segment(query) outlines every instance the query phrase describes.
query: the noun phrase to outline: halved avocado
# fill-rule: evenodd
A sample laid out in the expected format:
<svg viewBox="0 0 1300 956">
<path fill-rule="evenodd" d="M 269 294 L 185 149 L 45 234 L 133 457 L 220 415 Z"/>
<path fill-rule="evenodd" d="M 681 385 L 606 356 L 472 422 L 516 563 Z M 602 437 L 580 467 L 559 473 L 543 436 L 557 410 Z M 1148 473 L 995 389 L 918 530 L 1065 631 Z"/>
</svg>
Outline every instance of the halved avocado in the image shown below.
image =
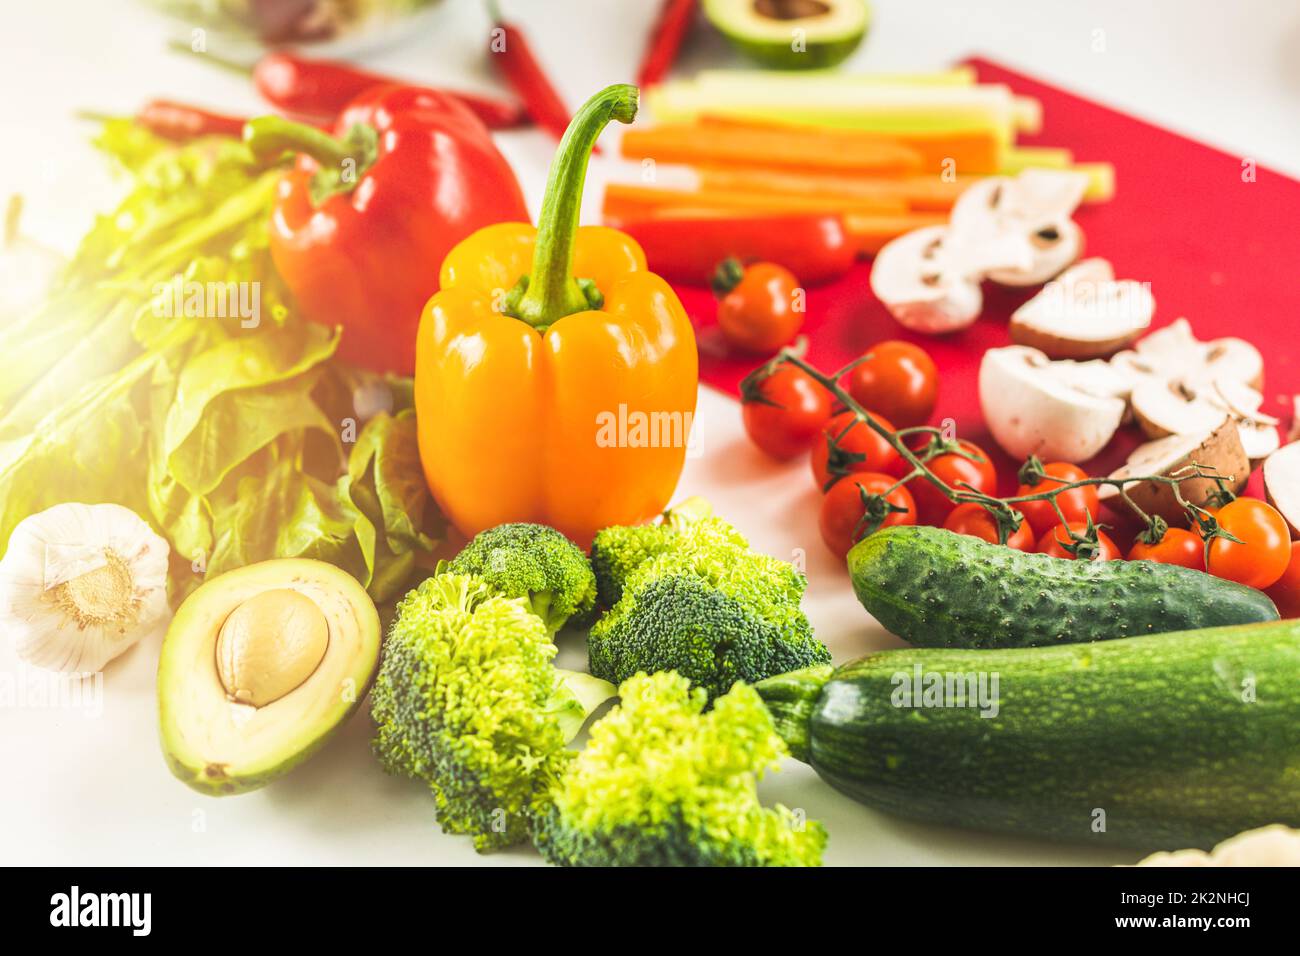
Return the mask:
<svg viewBox="0 0 1300 956">
<path fill-rule="evenodd" d="M 158 695 L 162 745 L 171 772 L 190 787 L 210 795 L 229 795 L 253 790 L 296 766 L 319 748 L 357 708 L 376 676 L 381 639 L 380 617 L 364 588 L 349 574 L 325 562 L 306 559 L 274 559 L 230 571 L 203 584 L 180 605 L 163 642 L 158 673 Z"/>
<path fill-rule="evenodd" d="M 762 64 L 778 69 L 823 68 L 836 65 L 849 56 L 865 36 L 870 20 L 870 9 L 866 0 L 705 0 L 705 12 L 711 22 L 737 48 Z"/>
</svg>

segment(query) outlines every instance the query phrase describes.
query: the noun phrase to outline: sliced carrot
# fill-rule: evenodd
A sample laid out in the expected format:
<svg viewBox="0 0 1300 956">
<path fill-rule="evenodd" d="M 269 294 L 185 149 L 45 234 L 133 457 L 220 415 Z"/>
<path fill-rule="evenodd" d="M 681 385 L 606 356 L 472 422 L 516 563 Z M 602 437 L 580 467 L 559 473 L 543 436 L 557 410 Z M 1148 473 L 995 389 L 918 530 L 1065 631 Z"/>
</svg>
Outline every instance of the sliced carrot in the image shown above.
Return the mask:
<svg viewBox="0 0 1300 956">
<path fill-rule="evenodd" d="M 872 177 L 830 172 L 786 170 L 760 167 L 709 167 L 696 169 L 701 190 L 707 192 L 724 191 L 780 194 L 790 196 L 810 196 L 839 199 L 847 203 L 863 200 L 901 200 L 911 211 L 945 211 L 950 209 L 958 196 L 974 181 L 975 177 L 948 179 L 933 175 L 901 177 Z"/>
<path fill-rule="evenodd" d="M 917 212 L 901 215 L 846 214 L 844 218 L 846 227 L 857 243 L 861 254 L 875 254 L 887 242 L 901 235 L 919 228 L 947 223 L 948 219 L 944 213 Z"/>
<path fill-rule="evenodd" d="M 780 193 L 727 190 L 701 190 L 667 189 L 620 183 L 607 184 L 602 211 L 606 217 L 613 220 L 643 218 L 654 215 L 659 210 L 690 210 L 694 212 L 734 213 L 753 211 L 773 214 L 830 212 L 869 215 L 906 215 L 907 203 L 898 197 L 846 198 L 842 196 L 793 195 Z"/>
<path fill-rule="evenodd" d="M 790 122 L 749 119 L 731 116 L 706 115 L 699 118 L 697 125 L 703 130 L 777 130 L 805 141 L 811 136 L 816 136 L 818 148 L 852 152 L 865 142 L 892 141 L 913 151 L 921 157 L 921 172 L 941 174 L 987 174 L 999 172 L 1004 165 L 1008 151 L 1001 139 L 986 127 L 974 126 L 956 129 L 923 129 L 885 133 L 871 133 Z M 751 161 L 761 163 L 763 159 L 760 155 Z"/>
<path fill-rule="evenodd" d="M 630 129 L 623 134 L 621 149 L 624 157 L 670 163 L 728 165 L 760 164 L 784 168 L 850 170 L 880 174 L 907 174 L 921 171 L 924 158 L 919 152 L 888 137 L 875 134 L 845 134 L 807 127 L 737 125 L 733 127 L 705 127 L 695 124 L 664 124 L 645 129 Z"/>
</svg>

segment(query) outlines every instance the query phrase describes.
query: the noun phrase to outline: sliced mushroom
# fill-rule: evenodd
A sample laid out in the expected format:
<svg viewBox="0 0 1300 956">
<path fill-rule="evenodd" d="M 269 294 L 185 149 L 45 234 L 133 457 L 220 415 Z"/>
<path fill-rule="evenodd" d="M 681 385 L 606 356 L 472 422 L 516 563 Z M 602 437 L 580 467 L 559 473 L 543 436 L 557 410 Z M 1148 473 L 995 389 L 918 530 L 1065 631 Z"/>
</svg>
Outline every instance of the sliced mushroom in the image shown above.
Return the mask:
<svg viewBox="0 0 1300 956">
<path fill-rule="evenodd" d="M 972 324 L 980 313 L 983 301 L 977 271 L 959 255 L 950 240 L 949 226 L 932 226 L 910 232 L 887 243 L 875 256 L 870 277 L 871 289 L 898 322 L 910 329 L 931 333 L 942 333 L 960 330 Z"/>
<path fill-rule="evenodd" d="M 1132 391 L 1131 400 L 1134 416 L 1148 436 L 1154 438 L 1177 434 L 1193 434 L 1214 428 L 1227 416 L 1238 428 L 1243 446 L 1251 460 L 1260 460 L 1278 449 L 1277 419 L 1258 412 L 1263 397 L 1250 386 L 1224 379 L 1203 383 L 1180 380 L 1164 381 L 1154 377 L 1147 379 Z"/>
<path fill-rule="evenodd" d="M 1300 538 L 1300 442 L 1294 442 L 1279 449 L 1266 459 L 1263 466 L 1263 480 L 1267 499 L 1283 516 L 1287 521 L 1293 537 Z"/>
<path fill-rule="evenodd" d="M 1018 345 L 986 351 L 980 367 L 979 390 L 984 417 L 996 441 L 1008 454 L 1019 459 L 1033 454 L 1046 459 L 1085 461 L 1099 452 L 1112 438 L 1125 413 L 1127 383 L 1103 362 L 1052 362 L 1043 352 Z"/>
<path fill-rule="evenodd" d="M 1226 484 L 1232 491 L 1240 491 L 1250 474 L 1250 464 L 1236 430 L 1225 416 L 1216 428 L 1196 434 L 1173 435 L 1144 444 L 1135 449 L 1124 465 L 1109 476 L 1117 479 L 1147 475 L 1172 476 L 1194 463 L 1233 479 Z M 1148 515 L 1157 515 L 1171 524 L 1184 524 L 1187 517 L 1171 485 L 1163 482 L 1143 481 L 1127 485 L 1127 494 L 1134 504 Z M 1197 477 L 1180 482 L 1179 492 L 1189 503 L 1204 506 L 1218 489 L 1216 480 Z M 1102 486 L 1100 498 L 1117 512 L 1130 511 L 1117 489 L 1112 486 Z"/>
<path fill-rule="evenodd" d="M 1263 386 L 1263 359 L 1258 349 L 1243 339 L 1228 337 L 1203 342 L 1196 338 L 1187 319 L 1179 318 L 1169 325 L 1145 336 L 1137 342 L 1133 351 L 1118 353 L 1111 362 L 1139 376 L 1153 376 L 1165 379 L 1178 379 L 1195 383 L 1211 382 L 1217 379 L 1239 382 L 1258 390 Z"/>
<path fill-rule="evenodd" d="M 1012 317 L 1009 331 L 1014 342 L 1038 349 L 1054 359 L 1087 359 L 1104 357 L 1129 344 L 1149 327 L 1156 306 L 1148 285 L 1131 280 L 1116 281 L 1110 262 L 1099 258 L 1089 258 L 1068 269 L 1017 310 Z"/>
<path fill-rule="evenodd" d="M 954 205 L 950 221 L 954 230 L 964 236 L 1015 237 L 1024 244 L 1030 257 L 1028 264 L 996 267 L 987 270 L 987 277 L 1000 284 L 1023 287 L 1042 283 L 1059 274 L 1080 256 L 1084 245 L 1082 231 L 1070 218 L 1086 192 L 1088 180 L 1085 174 L 1065 171 L 1035 169 L 1023 171 L 1018 177 L 987 177 L 965 190 Z"/>
</svg>

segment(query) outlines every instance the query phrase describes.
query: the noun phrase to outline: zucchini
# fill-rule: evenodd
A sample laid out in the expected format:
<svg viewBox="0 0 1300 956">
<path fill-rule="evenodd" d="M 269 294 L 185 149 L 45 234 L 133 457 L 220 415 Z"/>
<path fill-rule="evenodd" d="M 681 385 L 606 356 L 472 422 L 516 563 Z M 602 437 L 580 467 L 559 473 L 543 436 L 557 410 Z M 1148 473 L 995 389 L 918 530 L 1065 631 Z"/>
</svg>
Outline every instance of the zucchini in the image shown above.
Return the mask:
<svg viewBox="0 0 1300 956">
<path fill-rule="evenodd" d="M 771 678 L 756 685 L 793 754 L 807 761 L 833 787 L 875 809 L 936 823 L 1146 849 L 1208 848 L 1237 832 L 1273 823 L 1300 826 L 1300 621 L 1284 621 L 1053 647 L 999 650 L 906 649 L 879 652 L 833 671 L 818 667 Z M 975 688 L 981 674 L 994 694 L 959 705 L 956 687 Z M 944 681 L 940 702 L 912 691 Z"/>
<path fill-rule="evenodd" d="M 879 531 L 856 544 L 848 556 L 848 567 L 859 602 L 888 630 L 914 646 L 974 648 L 1025 647 L 1099 640 L 1279 619 L 1273 602 L 1263 592 L 1190 569 L 1144 561 L 1079 561 L 1023 552 L 938 528 L 896 525 Z"/>
</svg>

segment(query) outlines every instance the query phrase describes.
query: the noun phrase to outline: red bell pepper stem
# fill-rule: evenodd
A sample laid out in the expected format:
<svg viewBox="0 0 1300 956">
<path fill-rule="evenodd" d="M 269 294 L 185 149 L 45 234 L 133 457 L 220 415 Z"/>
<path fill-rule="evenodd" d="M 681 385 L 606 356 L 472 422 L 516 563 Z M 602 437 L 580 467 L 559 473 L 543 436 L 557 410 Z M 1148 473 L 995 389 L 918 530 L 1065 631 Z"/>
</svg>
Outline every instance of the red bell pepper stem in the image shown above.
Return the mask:
<svg viewBox="0 0 1300 956">
<path fill-rule="evenodd" d="M 496 0 L 488 0 L 488 7 L 494 26 L 500 33 L 500 44 L 495 36 L 489 48 L 509 84 L 524 102 L 529 113 L 537 123 L 558 139 L 562 139 L 570 125 L 571 114 L 536 57 L 524 33 L 516 26 L 503 20 Z"/>
<path fill-rule="evenodd" d="M 645 87 L 657 84 L 666 74 L 676 60 L 680 47 L 693 22 L 697 6 L 697 0 L 664 0 L 655 24 L 637 76 L 638 86 Z"/>
<path fill-rule="evenodd" d="M 316 127 L 291 121 L 279 116 L 270 115 L 250 119 L 244 128 L 243 137 L 256 158 L 267 160 L 275 159 L 287 152 L 304 154 L 316 161 L 320 169 L 313 184 L 313 195 L 318 203 L 325 196 L 349 191 L 355 187 L 368 168 L 375 161 L 378 135 L 373 128 L 360 124 L 353 127 L 344 139 L 334 136 Z"/>
<path fill-rule="evenodd" d="M 543 331 L 564 316 L 600 307 L 603 298 L 592 282 L 573 276 L 574 245 L 578 228 L 582 195 L 589 158 L 598 136 L 613 119 L 628 125 L 637 114 L 639 95 L 636 86 L 620 84 L 607 87 L 590 98 L 578 111 L 559 144 L 551 165 L 540 214 L 531 273 L 520 280 L 507 299 L 505 312 Z"/>
<path fill-rule="evenodd" d="M 210 53 L 197 54 L 187 44 L 173 43 L 173 49 L 202 57 L 210 63 L 252 77 L 259 92 L 270 104 L 287 113 L 324 120 L 333 119 L 356 96 L 376 86 L 387 85 L 412 86 L 410 81 L 368 71 L 339 61 L 312 59 L 278 51 L 267 53 L 250 69 L 239 63 Z M 439 90 L 463 102 L 491 130 L 517 127 L 528 123 L 528 114 L 521 104 L 507 100 L 454 90 Z"/>
</svg>

